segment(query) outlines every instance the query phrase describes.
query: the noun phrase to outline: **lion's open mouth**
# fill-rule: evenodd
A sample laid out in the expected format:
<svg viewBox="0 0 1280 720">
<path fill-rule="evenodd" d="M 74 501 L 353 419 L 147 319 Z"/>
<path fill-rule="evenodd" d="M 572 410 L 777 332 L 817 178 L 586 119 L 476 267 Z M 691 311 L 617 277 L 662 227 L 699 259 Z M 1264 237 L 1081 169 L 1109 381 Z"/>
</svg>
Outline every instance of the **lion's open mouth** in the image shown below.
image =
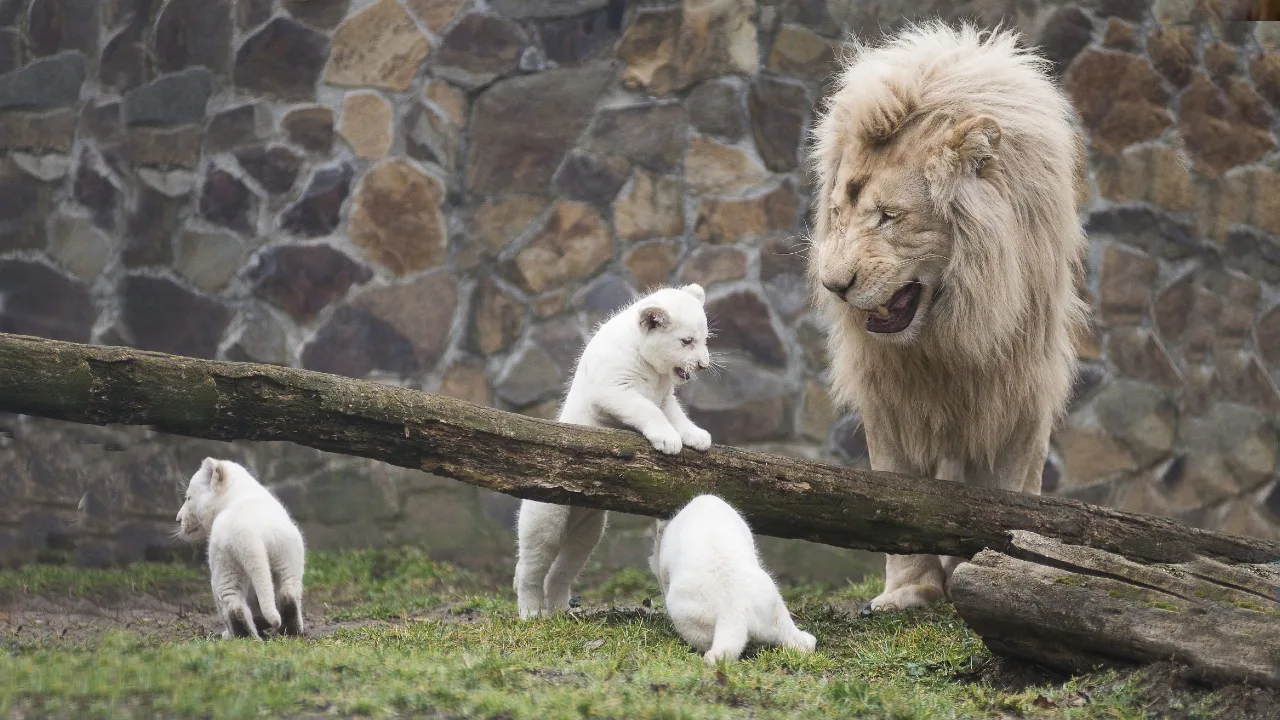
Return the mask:
<svg viewBox="0 0 1280 720">
<path fill-rule="evenodd" d="M 865 328 L 869 333 L 888 334 L 901 332 L 911 325 L 920 303 L 923 287 L 918 281 L 912 281 L 897 291 L 888 302 L 869 313 L 865 323 Z"/>
<path fill-rule="evenodd" d="M 682 367 L 675 367 L 674 370 L 675 375 L 682 381 L 686 381 L 690 378 L 690 373 L 686 369 Z"/>
</svg>

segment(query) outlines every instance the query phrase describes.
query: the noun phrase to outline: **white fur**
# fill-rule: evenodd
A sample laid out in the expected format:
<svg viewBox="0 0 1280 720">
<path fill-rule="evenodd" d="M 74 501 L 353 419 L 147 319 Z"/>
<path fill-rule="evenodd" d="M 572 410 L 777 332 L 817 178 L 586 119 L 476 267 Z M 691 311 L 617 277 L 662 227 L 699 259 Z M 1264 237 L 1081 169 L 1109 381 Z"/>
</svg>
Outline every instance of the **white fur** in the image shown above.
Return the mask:
<svg viewBox="0 0 1280 720">
<path fill-rule="evenodd" d="M 180 537 L 191 541 L 208 540 L 208 555 L 214 599 L 226 627 L 222 637 L 249 636 L 260 639 L 259 631 L 268 627 L 299 636 L 303 631 L 302 596 L 305 555 L 303 537 L 281 503 L 243 467 L 235 462 L 206 458 L 188 484 L 185 501 L 177 516 Z"/>
<path fill-rule="evenodd" d="M 725 501 L 711 494 L 694 497 L 669 523 L 659 523 L 650 564 L 664 594 L 666 610 L 680 635 L 704 656 L 705 664 L 714 665 L 718 660 L 736 661 L 749 641 L 794 648 L 807 653 L 817 645 L 814 636 L 797 628 L 771 576 L 761 567 L 751 531 L 739 514 Z"/>
<path fill-rule="evenodd" d="M 710 448 L 711 436 L 687 418 L 675 395 L 675 388 L 684 381 L 678 374 L 690 375 L 709 366 L 704 290 L 694 283 L 680 288 L 662 288 L 624 308 L 599 327 L 578 360 L 575 374 L 559 416 L 561 422 L 600 427 L 630 428 L 642 433 L 658 450 L 675 455 L 686 445 L 702 452 Z M 604 532 L 608 514 L 602 510 L 562 506 L 527 500 L 522 502 L 518 516 L 518 557 L 514 581 L 521 619 L 568 609 L 570 587 Z"/>
</svg>

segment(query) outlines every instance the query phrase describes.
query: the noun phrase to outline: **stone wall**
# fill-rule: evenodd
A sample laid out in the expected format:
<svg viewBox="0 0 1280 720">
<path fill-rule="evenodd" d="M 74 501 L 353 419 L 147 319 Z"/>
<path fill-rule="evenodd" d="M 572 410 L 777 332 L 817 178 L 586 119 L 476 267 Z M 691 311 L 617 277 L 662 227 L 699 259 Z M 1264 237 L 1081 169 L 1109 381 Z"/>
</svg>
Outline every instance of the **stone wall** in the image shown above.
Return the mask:
<svg viewBox="0 0 1280 720">
<path fill-rule="evenodd" d="M 646 287 L 665 282 L 702 282 L 726 371 L 687 387 L 689 411 L 718 441 L 835 462 L 866 463 L 858 420 L 833 410 L 824 389 L 823 328 L 807 307 L 803 270 L 809 189 L 801 163 L 803 135 L 846 32 L 869 39 L 915 16 L 1018 26 L 1052 58 L 1090 133 L 1090 293 L 1099 311 L 1073 408 L 1044 473 L 1047 491 L 1265 537 L 1277 535 L 1276 455 L 1280 368 L 1280 168 L 1276 148 L 1280 100 L 1280 34 L 1264 25 L 1203 22 L 1192 0 L 997 0 L 980 2 L 815 0 L 106 0 L 0 0 L 0 330 L 86 342 L 121 344 L 193 356 L 285 364 L 418 388 L 550 418 L 589 327 Z M 277 444 L 197 442 L 133 429 L 98 429 L 9 416 L 0 457 L 0 562 L 67 559 L 96 565 L 173 552 L 167 526 L 179 502 L 175 480 L 189 476 L 205 453 L 241 459 L 276 488 L 303 523 L 313 547 L 417 541 L 450 559 L 483 563 L 510 558 L 513 500 L 417 473 Z M 802 544 L 770 543 L 776 557 L 817 559 L 811 572 L 852 573 L 863 557 Z M 638 521 L 624 518 L 604 561 L 636 562 Z"/>
</svg>

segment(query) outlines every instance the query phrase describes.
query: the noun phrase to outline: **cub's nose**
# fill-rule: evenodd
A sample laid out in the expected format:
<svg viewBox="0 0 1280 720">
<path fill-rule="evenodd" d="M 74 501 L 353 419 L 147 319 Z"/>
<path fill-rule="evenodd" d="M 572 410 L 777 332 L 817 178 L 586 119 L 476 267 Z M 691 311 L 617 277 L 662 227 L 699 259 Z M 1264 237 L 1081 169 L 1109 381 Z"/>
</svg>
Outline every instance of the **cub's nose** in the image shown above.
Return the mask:
<svg viewBox="0 0 1280 720">
<path fill-rule="evenodd" d="M 709 367 L 707 362 L 700 360 L 696 366 L 698 370 L 705 370 Z"/>
<path fill-rule="evenodd" d="M 856 282 L 856 274 L 850 277 L 846 285 L 841 286 L 837 283 L 828 281 L 822 283 L 824 287 L 842 300 L 844 300 L 849 290 L 853 287 Z"/>
</svg>

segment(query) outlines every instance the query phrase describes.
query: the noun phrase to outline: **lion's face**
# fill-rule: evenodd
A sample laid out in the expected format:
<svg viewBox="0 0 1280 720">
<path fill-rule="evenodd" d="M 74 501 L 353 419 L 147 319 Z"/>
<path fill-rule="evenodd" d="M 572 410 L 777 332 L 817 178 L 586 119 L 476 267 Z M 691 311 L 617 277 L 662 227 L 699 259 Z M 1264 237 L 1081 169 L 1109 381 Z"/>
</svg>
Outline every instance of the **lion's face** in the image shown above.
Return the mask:
<svg viewBox="0 0 1280 720">
<path fill-rule="evenodd" d="M 921 154 L 909 145 L 898 144 L 888 150 L 856 153 L 851 149 L 844 154 L 826 198 L 827 213 L 825 233 L 815 245 L 819 283 L 863 317 L 864 329 L 891 342 L 911 343 L 928 323 L 931 309 L 942 286 L 942 276 L 952 252 L 953 239 L 948 223 L 936 213 L 923 163 L 913 159 Z"/>
</svg>

